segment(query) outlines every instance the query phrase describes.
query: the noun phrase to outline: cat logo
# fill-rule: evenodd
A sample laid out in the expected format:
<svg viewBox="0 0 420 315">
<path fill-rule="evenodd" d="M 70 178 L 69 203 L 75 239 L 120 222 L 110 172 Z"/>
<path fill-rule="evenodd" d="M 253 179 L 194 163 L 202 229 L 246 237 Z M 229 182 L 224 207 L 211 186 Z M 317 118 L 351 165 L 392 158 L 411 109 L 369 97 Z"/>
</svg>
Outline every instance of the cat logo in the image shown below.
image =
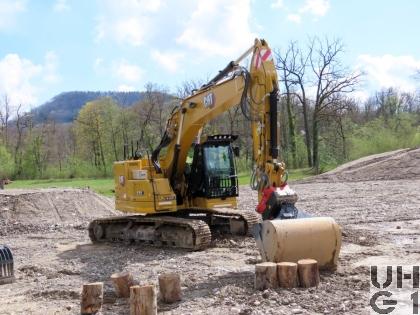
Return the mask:
<svg viewBox="0 0 420 315">
<path fill-rule="evenodd" d="M 204 96 L 204 105 L 206 108 L 210 108 L 214 107 L 215 101 L 215 97 L 214 93 L 211 92 L 209 93 L 208 94 Z"/>
</svg>

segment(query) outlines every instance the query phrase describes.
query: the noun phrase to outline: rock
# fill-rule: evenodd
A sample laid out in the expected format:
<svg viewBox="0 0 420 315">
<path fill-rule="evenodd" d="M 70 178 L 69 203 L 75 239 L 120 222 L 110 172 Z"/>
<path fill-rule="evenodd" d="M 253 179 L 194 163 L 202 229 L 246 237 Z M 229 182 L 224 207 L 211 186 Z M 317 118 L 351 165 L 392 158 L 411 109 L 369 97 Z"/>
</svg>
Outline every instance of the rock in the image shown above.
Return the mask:
<svg viewBox="0 0 420 315">
<path fill-rule="evenodd" d="M 239 244 L 237 242 L 231 239 L 231 240 L 228 241 L 233 245 L 236 246 Z"/>
<path fill-rule="evenodd" d="M 269 298 L 270 294 L 271 293 L 267 290 L 266 290 L 262 293 L 262 297 L 266 299 Z"/>
<path fill-rule="evenodd" d="M 241 313 L 241 309 L 240 309 L 236 307 L 232 307 L 230 310 L 230 314 L 239 314 Z"/>
<path fill-rule="evenodd" d="M 366 241 L 366 237 L 362 236 L 358 238 L 359 242 L 365 242 Z"/>
<path fill-rule="evenodd" d="M 396 226 L 396 229 L 401 229 L 401 226 Z"/>
<path fill-rule="evenodd" d="M 259 306 L 261 303 L 262 302 L 256 301 L 252 304 L 255 306 Z"/>
<path fill-rule="evenodd" d="M 280 302 L 284 305 L 288 305 L 290 303 L 288 299 L 285 299 Z"/>
<path fill-rule="evenodd" d="M 295 308 L 297 309 L 292 309 L 292 314 L 300 314 L 303 312 L 301 311 L 303 310 L 299 309 Z"/>
<path fill-rule="evenodd" d="M 67 304 L 66 309 L 70 311 L 72 308 L 72 306 L 68 305 Z"/>
<path fill-rule="evenodd" d="M 240 315 L 248 315 L 252 314 L 252 309 L 250 308 L 244 308 L 246 309 L 242 309 L 239 314 Z"/>
</svg>

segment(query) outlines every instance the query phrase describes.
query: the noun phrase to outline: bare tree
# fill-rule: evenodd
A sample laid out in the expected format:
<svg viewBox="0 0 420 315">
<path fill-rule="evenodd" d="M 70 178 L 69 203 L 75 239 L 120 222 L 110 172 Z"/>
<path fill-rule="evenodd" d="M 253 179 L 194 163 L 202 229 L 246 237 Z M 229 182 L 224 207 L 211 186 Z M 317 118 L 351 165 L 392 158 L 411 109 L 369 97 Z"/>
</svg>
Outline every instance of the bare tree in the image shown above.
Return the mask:
<svg viewBox="0 0 420 315">
<path fill-rule="evenodd" d="M 181 99 L 183 99 L 191 95 L 194 91 L 199 89 L 204 83 L 202 80 L 186 80 L 188 81 L 184 81 L 177 89 L 177 96 Z"/>
<path fill-rule="evenodd" d="M 25 129 L 32 127 L 32 118 L 29 113 L 21 113 L 22 107 L 20 103 L 16 110 L 15 124 L 17 135 L 15 144 L 14 149 L 14 158 L 16 174 L 21 176 L 22 170 L 22 153 L 24 142 L 24 135 Z"/>
<path fill-rule="evenodd" d="M 9 122 L 11 115 L 11 110 L 10 101 L 6 93 L 3 98 L 2 106 L 0 108 L 0 129 L 3 142 L 5 146 L 9 146 Z"/>
<path fill-rule="evenodd" d="M 281 77 L 286 89 L 286 101 L 288 114 L 290 111 L 289 118 L 293 115 L 291 104 L 292 101 L 295 97 L 297 99 L 302 108 L 305 141 L 307 153 L 307 158 L 308 166 L 312 166 L 311 138 L 309 122 L 309 101 L 307 97 L 306 86 L 307 85 L 306 78 L 306 70 L 309 58 L 309 53 L 304 53 L 298 46 L 296 42 L 290 42 L 289 46 L 283 58 L 280 53 L 276 53 L 277 61 L 277 69 L 281 71 L 282 73 Z M 289 119 L 289 131 L 295 128 L 294 127 L 295 123 Z"/>
<path fill-rule="evenodd" d="M 279 50 L 275 52 L 277 62 L 276 67 L 280 72 L 280 80 L 283 84 L 285 89 L 285 93 L 283 93 L 287 112 L 287 115 L 290 146 L 292 155 L 292 164 L 293 168 L 297 168 L 297 157 L 296 134 L 295 119 L 295 115 L 292 104 L 293 100 L 293 94 L 294 76 L 292 73 L 296 66 L 296 59 L 297 55 L 294 46 L 293 41 L 289 46 L 287 50 L 283 56 Z"/>
<path fill-rule="evenodd" d="M 312 143 L 313 165 L 317 173 L 320 171 L 319 148 L 319 127 L 324 115 L 333 111 L 342 109 L 343 102 L 338 102 L 343 95 L 353 92 L 361 77 L 361 73 L 352 73 L 343 66 L 340 61 L 340 55 L 345 50 L 340 40 L 332 40 L 326 39 L 322 41 L 318 38 L 313 38 L 309 47 L 309 62 L 314 79 L 315 95 L 313 116 L 312 117 Z"/>
</svg>

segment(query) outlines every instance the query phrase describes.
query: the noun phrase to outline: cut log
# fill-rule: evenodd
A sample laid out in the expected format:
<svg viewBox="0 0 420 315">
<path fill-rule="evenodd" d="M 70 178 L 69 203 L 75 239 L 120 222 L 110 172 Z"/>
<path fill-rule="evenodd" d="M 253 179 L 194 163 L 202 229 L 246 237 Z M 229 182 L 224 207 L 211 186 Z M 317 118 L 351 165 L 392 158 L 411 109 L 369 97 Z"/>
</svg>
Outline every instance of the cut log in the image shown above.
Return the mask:
<svg viewBox="0 0 420 315">
<path fill-rule="evenodd" d="M 128 272 L 122 272 L 120 273 L 115 273 L 111 275 L 111 279 L 113 283 L 117 297 L 124 298 L 129 298 L 130 296 L 130 287 L 134 285 L 133 276 Z"/>
<path fill-rule="evenodd" d="M 81 315 L 88 314 L 95 314 L 101 310 L 103 301 L 103 282 L 97 282 L 95 283 L 84 284 L 82 288 L 81 305 Z"/>
<path fill-rule="evenodd" d="M 298 261 L 298 266 L 299 282 L 301 287 L 305 287 L 305 288 L 318 286 L 320 280 L 319 277 L 319 272 L 318 263 L 316 260 L 312 259 L 303 259 Z"/>
<path fill-rule="evenodd" d="M 298 286 L 298 266 L 296 263 L 290 262 L 282 262 L 277 264 L 277 273 L 279 285 L 282 288 L 293 288 Z"/>
<path fill-rule="evenodd" d="M 260 290 L 264 290 L 270 288 L 275 288 L 278 286 L 277 275 L 277 265 L 276 263 L 268 262 L 263 262 L 265 263 L 256 264 L 255 269 L 255 289 Z"/>
<path fill-rule="evenodd" d="M 181 284 L 180 275 L 175 273 L 166 273 L 168 274 L 163 274 L 159 276 L 159 283 L 160 297 L 163 302 L 167 303 L 171 303 L 182 300 L 181 299 Z"/>
<path fill-rule="evenodd" d="M 130 289 L 130 315 L 157 315 L 157 301 L 156 290 L 154 285 L 147 285 L 145 286 L 132 286 Z"/>
</svg>

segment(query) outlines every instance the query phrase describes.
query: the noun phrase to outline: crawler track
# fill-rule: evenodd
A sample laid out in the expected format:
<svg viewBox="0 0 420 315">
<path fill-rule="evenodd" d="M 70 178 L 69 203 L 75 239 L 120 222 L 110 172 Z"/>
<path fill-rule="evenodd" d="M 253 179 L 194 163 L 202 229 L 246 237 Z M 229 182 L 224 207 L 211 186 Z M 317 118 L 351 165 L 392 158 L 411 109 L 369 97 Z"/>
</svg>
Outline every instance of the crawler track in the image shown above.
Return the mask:
<svg viewBox="0 0 420 315">
<path fill-rule="evenodd" d="M 212 231 L 223 234 L 250 235 L 253 225 L 259 222 L 260 218 L 258 214 L 248 211 L 241 211 L 230 209 L 212 209 L 190 208 L 178 211 L 174 214 L 142 216 L 132 216 L 114 217 L 102 219 L 97 219 L 91 222 L 88 227 L 90 240 L 95 243 L 101 242 L 142 243 L 158 246 L 181 248 L 193 250 L 200 250 L 204 249 L 210 245 L 212 235 Z"/>
<path fill-rule="evenodd" d="M 122 242 L 129 243 L 134 242 L 143 243 L 160 246 L 183 248 L 194 250 L 201 250 L 209 246 L 211 241 L 211 233 L 209 227 L 205 222 L 198 220 L 193 220 L 168 216 L 152 216 L 148 217 L 142 216 L 126 216 L 120 217 L 94 220 L 89 225 L 89 236 L 92 242 Z"/>
</svg>

